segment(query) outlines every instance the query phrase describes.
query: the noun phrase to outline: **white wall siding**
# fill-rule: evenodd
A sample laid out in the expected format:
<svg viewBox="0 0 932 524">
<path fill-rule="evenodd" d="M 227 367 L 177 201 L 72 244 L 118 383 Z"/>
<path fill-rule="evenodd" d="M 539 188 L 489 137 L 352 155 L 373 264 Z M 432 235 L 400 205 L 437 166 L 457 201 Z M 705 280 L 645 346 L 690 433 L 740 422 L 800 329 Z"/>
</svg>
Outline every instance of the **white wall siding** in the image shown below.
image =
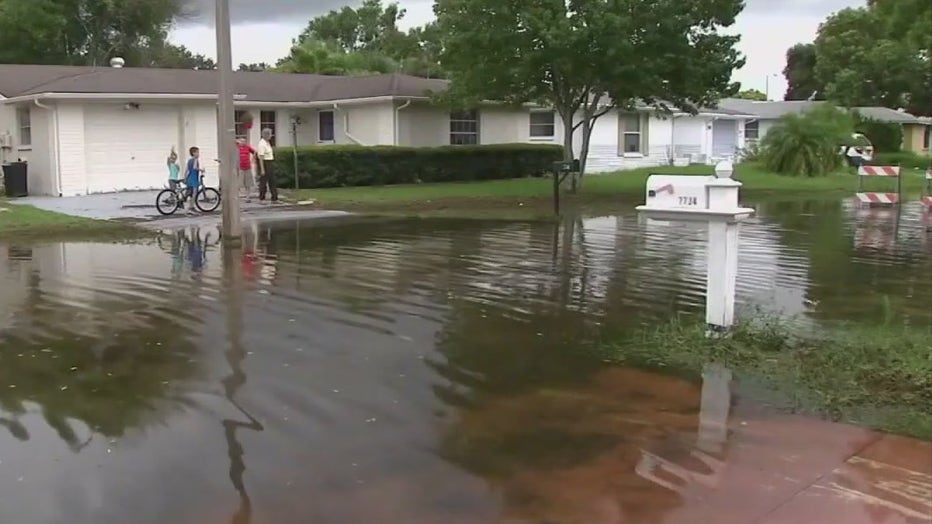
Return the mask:
<svg viewBox="0 0 932 524">
<path fill-rule="evenodd" d="M 425 103 L 415 103 L 399 112 L 399 145 L 415 147 L 433 147 L 445 145 L 449 145 L 450 135 L 449 112 Z"/>
<path fill-rule="evenodd" d="M 20 156 L 17 150 L 19 139 L 19 133 L 15 107 L 14 105 L 2 103 L 3 97 L 0 97 L 0 135 L 9 135 L 11 142 L 11 147 L 7 148 L 0 148 L 0 162 L 15 161 Z"/>
<path fill-rule="evenodd" d="M 31 110 L 31 125 L 32 145 L 31 156 L 28 166 L 28 191 L 30 195 L 57 196 L 57 173 L 53 155 L 54 147 L 53 111 L 36 107 Z"/>
<path fill-rule="evenodd" d="M 84 113 L 84 106 L 80 104 L 60 104 L 57 109 L 58 144 L 59 150 L 60 186 L 59 190 L 62 196 L 83 195 L 87 193 L 86 172 L 85 122 Z"/>
<path fill-rule="evenodd" d="M 516 109 L 500 107 L 482 107 L 479 113 L 480 129 L 480 144 L 497 144 L 525 142 L 529 141 L 529 111 L 525 109 Z"/>
<path fill-rule="evenodd" d="M 336 113 L 336 120 L 343 125 L 342 137 L 338 132 L 337 143 L 355 143 L 354 139 L 364 145 L 370 146 L 379 145 L 394 145 L 394 105 L 388 101 L 384 103 L 340 106 Z"/>
</svg>

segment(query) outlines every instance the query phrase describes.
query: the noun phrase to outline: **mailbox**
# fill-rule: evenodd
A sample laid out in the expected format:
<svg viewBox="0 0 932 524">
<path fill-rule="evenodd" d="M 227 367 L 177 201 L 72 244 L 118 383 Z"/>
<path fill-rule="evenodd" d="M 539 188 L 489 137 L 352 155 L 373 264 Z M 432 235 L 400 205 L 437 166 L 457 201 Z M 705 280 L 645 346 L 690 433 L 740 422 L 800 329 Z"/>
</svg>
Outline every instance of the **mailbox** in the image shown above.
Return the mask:
<svg viewBox="0 0 932 524">
<path fill-rule="evenodd" d="M 646 187 L 647 191 L 645 208 L 652 209 L 699 210 L 705 210 L 709 208 L 709 194 L 708 185 L 716 180 L 716 176 L 672 175 L 665 175 L 657 174 L 648 176 Z"/>
</svg>

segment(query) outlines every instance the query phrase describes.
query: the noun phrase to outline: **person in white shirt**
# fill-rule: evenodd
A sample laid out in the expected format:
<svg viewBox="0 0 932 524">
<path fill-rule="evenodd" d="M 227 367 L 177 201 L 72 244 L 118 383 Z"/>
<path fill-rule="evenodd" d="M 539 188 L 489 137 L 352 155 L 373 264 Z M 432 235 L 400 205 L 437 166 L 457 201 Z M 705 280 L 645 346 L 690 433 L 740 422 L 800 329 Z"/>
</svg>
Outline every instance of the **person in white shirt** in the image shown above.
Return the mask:
<svg viewBox="0 0 932 524">
<path fill-rule="evenodd" d="M 256 149 L 256 153 L 258 158 L 259 180 L 259 200 L 264 202 L 267 192 L 270 194 L 272 203 L 278 202 L 278 194 L 276 181 L 271 168 L 271 163 L 274 159 L 274 154 L 272 144 L 271 146 L 272 132 L 271 128 L 262 129 L 261 138 Z"/>
</svg>

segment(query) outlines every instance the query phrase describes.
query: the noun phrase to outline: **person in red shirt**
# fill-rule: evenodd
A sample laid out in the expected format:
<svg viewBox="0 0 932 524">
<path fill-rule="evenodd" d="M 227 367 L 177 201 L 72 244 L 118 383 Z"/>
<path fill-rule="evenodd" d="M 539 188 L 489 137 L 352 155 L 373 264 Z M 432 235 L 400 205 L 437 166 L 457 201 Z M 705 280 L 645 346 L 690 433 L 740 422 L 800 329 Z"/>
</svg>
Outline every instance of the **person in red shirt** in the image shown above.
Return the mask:
<svg viewBox="0 0 932 524">
<path fill-rule="evenodd" d="M 247 202 L 251 200 L 252 191 L 255 185 L 253 170 L 253 159 L 257 151 L 243 139 L 239 138 L 237 143 L 239 158 L 239 175 L 241 184 L 240 188 Z"/>
</svg>

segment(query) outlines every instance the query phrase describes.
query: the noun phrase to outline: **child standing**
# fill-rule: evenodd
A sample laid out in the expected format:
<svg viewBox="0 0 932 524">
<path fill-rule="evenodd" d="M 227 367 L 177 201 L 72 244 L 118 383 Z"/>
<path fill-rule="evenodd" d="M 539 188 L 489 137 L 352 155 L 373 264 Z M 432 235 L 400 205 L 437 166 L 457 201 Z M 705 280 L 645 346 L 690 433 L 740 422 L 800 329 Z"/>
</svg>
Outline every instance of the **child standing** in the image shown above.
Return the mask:
<svg viewBox="0 0 932 524">
<path fill-rule="evenodd" d="M 177 190 L 179 183 L 180 185 L 181 179 L 180 166 L 178 162 L 178 156 L 173 146 L 167 159 L 167 165 L 169 173 L 169 187 L 173 190 Z"/>
<path fill-rule="evenodd" d="M 196 192 L 200 185 L 200 178 L 204 171 L 200 164 L 199 156 L 200 156 L 199 148 L 195 146 L 189 149 L 190 158 L 187 163 L 185 181 L 188 197 L 190 197 L 189 211 L 194 209 L 194 200 L 196 197 Z"/>
</svg>

